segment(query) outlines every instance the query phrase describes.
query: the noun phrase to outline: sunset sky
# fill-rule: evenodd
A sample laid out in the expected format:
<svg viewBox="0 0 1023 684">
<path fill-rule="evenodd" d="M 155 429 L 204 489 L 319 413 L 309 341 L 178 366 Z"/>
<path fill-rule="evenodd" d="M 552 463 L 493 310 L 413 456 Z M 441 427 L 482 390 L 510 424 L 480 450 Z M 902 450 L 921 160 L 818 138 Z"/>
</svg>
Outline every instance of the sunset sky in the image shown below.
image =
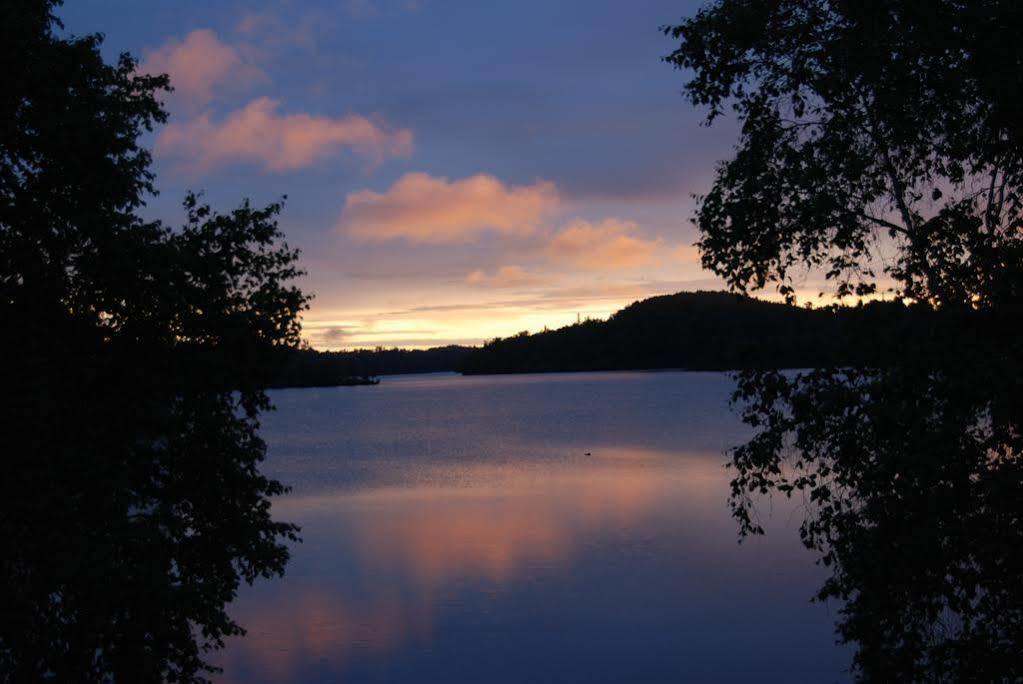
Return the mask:
<svg viewBox="0 0 1023 684">
<path fill-rule="evenodd" d="M 108 56 L 127 50 L 140 58 L 144 71 L 169 73 L 177 91 L 166 98 L 171 122 L 150 137 L 161 194 L 149 203 L 148 215 L 179 224 L 180 202 L 187 189 L 202 190 L 215 208 L 227 210 L 246 197 L 260 205 L 288 195 L 281 228 L 302 252 L 307 275 L 301 286 L 317 295 L 304 319 L 305 337 L 318 349 L 467 343 L 574 322 L 577 316 L 601 317 L 639 298 L 671 292 L 723 286 L 697 264 L 692 195 L 708 189 L 716 160 L 728 155 L 737 131 L 729 121 L 702 128 L 703 112 L 691 108 L 680 94 L 684 76 L 659 60 L 673 45 L 657 28 L 694 12 L 699 3 L 676 0 L 623 2 L 376 0 L 266 2 L 72 0 L 59 12 L 70 32 L 104 31 Z"/>
</svg>

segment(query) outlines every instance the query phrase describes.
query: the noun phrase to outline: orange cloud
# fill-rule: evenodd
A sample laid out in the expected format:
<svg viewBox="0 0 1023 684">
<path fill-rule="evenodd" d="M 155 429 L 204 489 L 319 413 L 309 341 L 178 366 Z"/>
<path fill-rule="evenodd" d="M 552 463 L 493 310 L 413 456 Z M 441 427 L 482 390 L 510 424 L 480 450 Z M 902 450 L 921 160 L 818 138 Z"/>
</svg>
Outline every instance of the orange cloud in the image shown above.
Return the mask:
<svg viewBox="0 0 1023 684">
<path fill-rule="evenodd" d="M 201 173 L 226 164 L 241 162 L 254 162 L 271 172 L 284 172 L 308 166 L 345 148 L 351 149 L 361 156 L 377 163 L 387 156 L 407 156 L 412 151 L 412 132 L 406 129 L 388 131 L 363 116 L 351 115 L 336 119 L 305 114 L 282 115 L 278 113 L 279 101 L 262 96 L 228 115 L 222 122 L 214 122 L 207 113 L 185 124 L 172 124 L 165 127 L 157 141 L 156 154 L 178 159 L 186 167 Z"/>
<path fill-rule="evenodd" d="M 669 252 L 669 256 L 675 261 L 681 263 L 700 263 L 701 257 L 699 248 L 694 245 L 682 245 L 673 249 Z"/>
<path fill-rule="evenodd" d="M 467 284 L 478 286 L 496 288 L 506 288 L 519 287 L 542 284 L 548 280 L 537 274 L 528 271 L 518 265 L 507 265 L 499 268 L 491 275 L 482 270 L 476 270 L 468 274 L 465 279 Z"/>
<path fill-rule="evenodd" d="M 191 32 L 182 40 L 171 39 L 155 50 L 146 51 L 144 60 L 139 68 L 139 72 L 155 74 L 168 73 L 175 91 L 175 98 L 194 106 L 201 106 L 214 99 L 218 90 L 225 87 L 236 89 L 240 86 L 247 86 L 267 78 L 262 71 L 242 58 L 236 49 L 221 42 L 213 31 L 206 29 L 199 29 Z"/>
<path fill-rule="evenodd" d="M 561 203 L 555 184 L 540 180 L 531 185 L 508 186 L 490 174 L 480 174 L 454 181 L 421 173 L 407 173 L 383 193 L 366 190 L 354 192 L 347 196 L 341 218 L 341 227 L 356 237 L 367 240 L 405 239 L 416 242 L 445 243 L 471 240 L 481 232 L 490 231 L 506 234 L 523 235 L 532 232 L 536 221 L 556 210 Z"/>
<path fill-rule="evenodd" d="M 545 249 L 546 255 L 560 261 L 566 261 L 579 267 L 591 270 L 614 270 L 635 268 L 647 265 L 653 261 L 660 245 L 660 240 L 647 240 L 633 234 L 637 228 L 636 222 L 610 218 L 597 223 L 592 223 L 579 219 L 573 220 L 552 237 Z"/>
</svg>

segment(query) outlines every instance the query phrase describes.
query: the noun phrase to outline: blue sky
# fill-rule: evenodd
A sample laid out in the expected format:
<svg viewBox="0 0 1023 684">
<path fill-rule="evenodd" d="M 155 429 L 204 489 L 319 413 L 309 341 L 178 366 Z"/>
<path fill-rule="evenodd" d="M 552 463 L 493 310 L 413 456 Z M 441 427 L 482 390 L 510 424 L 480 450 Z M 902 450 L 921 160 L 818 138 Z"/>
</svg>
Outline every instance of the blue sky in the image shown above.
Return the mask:
<svg viewBox="0 0 1023 684">
<path fill-rule="evenodd" d="M 181 220 L 180 201 L 187 189 L 203 190 L 214 207 L 228 209 L 246 197 L 260 204 L 288 195 L 282 226 L 290 242 L 302 249 L 308 275 L 301 285 L 317 295 L 304 319 L 307 339 L 319 348 L 466 343 L 607 314 L 636 299 L 677 290 L 721 287 L 697 262 L 691 195 L 708 189 L 716 160 L 728 155 L 737 132 L 730 121 L 703 128 L 704 112 L 691 108 L 680 94 L 684 76 L 659 60 L 673 45 L 657 28 L 696 11 L 696 2 L 443 2 L 439 0 L 352 0 L 345 2 L 130 2 L 123 0 L 72 0 L 59 12 L 70 33 L 104 32 L 108 55 L 130 51 L 151 71 L 168 71 L 178 90 L 167 99 L 171 123 L 150 137 L 161 194 L 149 203 L 148 213 L 173 223 Z"/>
</svg>

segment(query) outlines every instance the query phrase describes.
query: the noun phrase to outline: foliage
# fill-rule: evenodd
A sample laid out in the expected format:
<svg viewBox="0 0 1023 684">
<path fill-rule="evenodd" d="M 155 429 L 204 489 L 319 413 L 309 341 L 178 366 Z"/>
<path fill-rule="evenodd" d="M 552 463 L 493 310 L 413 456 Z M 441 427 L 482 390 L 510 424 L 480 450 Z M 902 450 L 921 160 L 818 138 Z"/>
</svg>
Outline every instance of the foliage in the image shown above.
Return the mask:
<svg viewBox="0 0 1023 684">
<path fill-rule="evenodd" d="M 1023 563 L 1023 443 L 1019 398 L 1023 387 L 1018 371 L 1018 343 L 1011 342 L 1012 321 L 985 321 L 987 338 L 1004 344 L 956 348 L 955 358 L 938 365 L 933 350 L 910 349 L 903 364 L 879 369 L 819 369 L 794 376 L 764 372 L 743 375 L 736 393 L 745 421 L 757 429 L 755 437 L 733 453 L 732 509 L 744 533 L 762 533 L 755 504 L 759 497 L 776 492 L 803 501 L 805 514 L 800 530 L 802 540 L 833 572 L 816 597 L 842 600 L 838 630 L 843 640 L 858 643 L 854 664 L 861 678 L 873 681 L 1017 681 L 1023 674 L 1018 656 L 1023 641 L 1023 594 L 1018 583 Z"/>
<path fill-rule="evenodd" d="M 696 211 L 704 263 L 741 292 L 774 284 L 790 296 L 795 270 L 823 269 L 838 293 L 871 293 L 887 280 L 894 292 L 945 312 L 936 323 L 883 341 L 876 358 L 860 365 L 826 364 L 806 373 L 742 372 L 734 399 L 756 435 L 733 453 L 732 508 L 743 534 L 761 533 L 756 500 L 773 493 L 803 498 L 802 540 L 832 572 L 817 596 L 843 601 L 837 627 L 843 641 L 856 643 L 855 672 L 870 681 L 1015 681 L 1023 678 L 1018 657 L 1023 647 L 1023 561 L 1021 465 L 1020 345 L 1017 328 L 1023 292 L 1022 149 L 1020 132 L 1023 7 L 998 0 L 888 0 L 865 3 L 833 0 L 717 1 L 665 33 L 680 41 L 666 60 L 687 72 L 686 94 L 693 103 L 709 107 L 708 124 L 731 106 L 743 126 L 734 158 L 720 164 L 713 186 Z"/>
<path fill-rule="evenodd" d="M 803 267 L 824 270 L 840 294 L 873 292 L 882 273 L 892 277 L 900 294 L 937 304 L 986 306 L 1017 297 L 1023 260 L 1023 147 L 1018 123 L 1023 113 L 1023 48 L 1017 38 L 1023 26 L 1023 6 L 1000 0 L 888 0 L 868 3 L 834 0 L 784 0 L 772 3 L 719 0 L 683 23 L 663 29 L 681 43 L 665 60 L 692 73 L 684 89 L 693 104 L 709 107 L 709 123 L 731 106 L 743 127 L 735 156 L 719 166 L 713 187 L 701 200 L 697 215 L 704 264 L 741 291 L 774 283 L 791 296 L 793 271 Z"/>
<path fill-rule="evenodd" d="M 295 251 L 283 244 L 276 220 L 280 204 L 216 213 L 191 194 L 185 199 L 185 224 L 176 230 L 136 215 L 153 185 L 149 153 L 138 144 L 139 135 L 166 119 L 154 96 L 168 85 L 166 76 L 139 76 L 133 58 L 123 54 L 114 66 L 103 62 L 99 36 L 61 37 L 52 2 L 11 1 L 0 8 L 0 37 L 5 85 L 0 91 L 0 307 L 4 322 L 0 346 L 6 364 L 0 409 L 7 461 L 0 487 L 0 681 L 194 681 L 209 669 L 205 655 L 242 630 L 224 611 L 241 582 L 282 572 L 298 528 L 272 519 L 269 498 L 286 489 L 257 470 L 266 450 L 257 433 L 259 412 L 269 408 L 259 373 L 271 351 L 298 343 L 298 315 L 308 299 L 290 283 L 298 274 Z"/>
</svg>

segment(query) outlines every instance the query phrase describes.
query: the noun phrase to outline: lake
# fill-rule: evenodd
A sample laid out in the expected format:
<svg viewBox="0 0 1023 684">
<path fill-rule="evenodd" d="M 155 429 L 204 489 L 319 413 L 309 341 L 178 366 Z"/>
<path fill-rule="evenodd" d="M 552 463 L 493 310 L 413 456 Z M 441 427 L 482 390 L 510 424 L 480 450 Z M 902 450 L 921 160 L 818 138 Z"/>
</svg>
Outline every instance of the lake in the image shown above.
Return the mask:
<svg viewBox="0 0 1023 684">
<path fill-rule="evenodd" d="M 846 681 L 851 649 L 836 646 L 833 625 L 838 606 L 809 601 L 826 575 L 798 540 L 799 513 L 794 503 L 780 498 L 762 505 L 767 536 L 739 543 L 727 506 L 729 473 L 725 451 L 749 435 L 727 403 L 734 382 L 724 373 L 621 372 L 506 376 L 427 375 L 384 378 L 378 386 L 272 391 L 277 411 L 266 416 L 262 432 L 270 448 L 264 471 L 294 487 L 274 504 L 276 518 L 301 524 L 303 543 L 295 546 L 285 577 L 245 587 L 229 612 L 249 631 L 218 656 L 225 682 L 357 682 Z"/>
</svg>

